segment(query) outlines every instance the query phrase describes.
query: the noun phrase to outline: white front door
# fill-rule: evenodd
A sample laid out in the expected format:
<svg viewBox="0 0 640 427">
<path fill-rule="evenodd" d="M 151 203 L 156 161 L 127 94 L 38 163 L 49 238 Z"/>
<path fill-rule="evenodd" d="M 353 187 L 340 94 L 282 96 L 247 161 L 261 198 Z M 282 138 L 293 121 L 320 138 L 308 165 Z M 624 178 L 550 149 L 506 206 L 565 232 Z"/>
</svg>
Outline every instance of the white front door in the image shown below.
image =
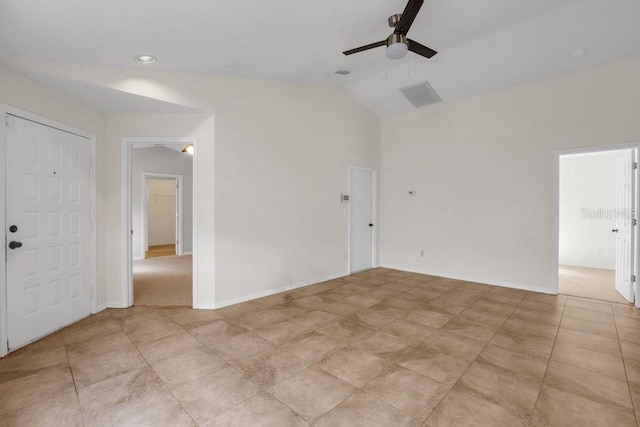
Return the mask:
<svg viewBox="0 0 640 427">
<path fill-rule="evenodd" d="M 634 241 L 635 236 L 633 223 L 634 217 L 633 213 L 634 203 L 633 154 L 633 150 L 627 150 L 617 158 L 616 189 L 616 228 L 613 230 L 616 234 L 616 258 L 615 281 L 615 288 L 628 302 L 634 302 L 634 288 L 631 277 L 633 273 Z"/>
<path fill-rule="evenodd" d="M 6 219 L 7 257 L 7 324 L 9 348 L 15 349 L 91 314 L 90 243 L 90 141 L 86 138 L 14 116 L 9 115 L 6 130 Z"/>
<path fill-rule="evenodd" d="M 374 171 L 365 169 L 351 168 L 350 173 L 350 250 L 349 258 L 350 260 L 350 271 L 355 272 L 372 268 L 373 264 L 374 212 L 375 212 L 374 199 L 374 187 L 375 180 Z"/>
</svg>

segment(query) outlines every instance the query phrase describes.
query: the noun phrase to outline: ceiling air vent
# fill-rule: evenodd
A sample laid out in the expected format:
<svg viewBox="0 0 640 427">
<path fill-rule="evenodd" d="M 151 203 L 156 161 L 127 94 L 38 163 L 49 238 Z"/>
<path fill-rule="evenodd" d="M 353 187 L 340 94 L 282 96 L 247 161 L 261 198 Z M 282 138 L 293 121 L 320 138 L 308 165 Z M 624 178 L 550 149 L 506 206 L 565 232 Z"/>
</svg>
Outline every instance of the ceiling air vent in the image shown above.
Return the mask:
<svg viewBox="0 0 640 427">
<path fill-rule="evenodd" d="M 436 103 L 441 102 L 441 99 L 427 81 L 399 89 L 411 103 L 415 107 L 417 108 Z"/>
</svg>

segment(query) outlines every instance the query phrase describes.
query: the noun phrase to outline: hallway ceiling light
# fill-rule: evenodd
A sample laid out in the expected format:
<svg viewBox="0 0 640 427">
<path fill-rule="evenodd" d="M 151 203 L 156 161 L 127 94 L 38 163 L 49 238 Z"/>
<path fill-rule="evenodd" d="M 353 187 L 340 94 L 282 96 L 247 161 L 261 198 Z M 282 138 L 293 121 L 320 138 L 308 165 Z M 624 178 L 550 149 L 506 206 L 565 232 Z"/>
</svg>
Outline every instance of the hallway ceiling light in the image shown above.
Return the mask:
<svg viewBox="0 0 640 427">
<path fill-rule="evenodd" d="M 186 154 L 193 155 L 194 153 L 194 148 L 193 144 L 187 144 L 182 151 L 184 153 L 188 153 Z"/>
<path fill-rule="evenodd" d="M 143 64 L 151 64 L 155 62 L 156 62 L 157 58 L 153 56 L 149 55 L 140 55 L 135 58 L 136 62 Z"/>
</svg>

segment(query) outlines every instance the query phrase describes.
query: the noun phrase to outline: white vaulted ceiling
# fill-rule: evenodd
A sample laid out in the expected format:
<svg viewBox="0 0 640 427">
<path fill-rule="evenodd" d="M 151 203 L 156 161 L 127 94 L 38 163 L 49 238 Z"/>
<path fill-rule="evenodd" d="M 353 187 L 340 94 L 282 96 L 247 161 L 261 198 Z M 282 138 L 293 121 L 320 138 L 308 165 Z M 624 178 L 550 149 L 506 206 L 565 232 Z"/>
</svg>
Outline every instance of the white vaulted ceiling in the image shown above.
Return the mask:
<svg viewBox="0 0 640 427">
<path fill-rule="evenodd" d="M 23 64 L 58 63 L 124 68 L 145 67 L 133 61 L 135 55 L 150 54 L 159 57 L 152 69 L 276 79 L 343 85 L 380 117 L 414 109 L 397 89 L 426 79 L 445 102 L 640 56 L 640 0 L 426 0 L 409 34 L 411 38 L 437 50 L 439 54 L 428 60 L 411 53 L 401 61 L 386 60 L 383 47 L 347 57 L 341 51 L 386 38 L 391 31 L 386 22 L 387 16 L 403 11 L 406 0 L 281 0 L 275 1 L 257 0 L 233 1 L 211 0 L 121 0 L 99 1 L 75 0 L 0 0 L 0 63 L 29 72 L 35 78 L 67 92 L 92 91 L 47 75 L 34 64 L 27 70 Z M 84 95 L 106 111 L 119 109 L 110 97 Z M 580 57 L 571 56 L 576 48 L 586 49 L 587 55 Z M 351 70 L 350 76 L 339 76 L 333 73 L 339 69 Z"/>
</svg>

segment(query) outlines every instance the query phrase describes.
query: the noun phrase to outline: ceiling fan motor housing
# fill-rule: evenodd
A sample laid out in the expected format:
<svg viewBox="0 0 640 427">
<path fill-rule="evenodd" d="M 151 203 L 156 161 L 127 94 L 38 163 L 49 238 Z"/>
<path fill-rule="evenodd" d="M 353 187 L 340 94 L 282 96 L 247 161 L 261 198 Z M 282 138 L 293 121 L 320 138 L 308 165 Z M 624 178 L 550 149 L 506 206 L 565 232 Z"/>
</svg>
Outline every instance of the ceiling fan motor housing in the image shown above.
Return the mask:
<svg viewBox="0 0 640 427">
<path fill-rule="evenodd" d="M 389 27 L 390 27 L 394 28 L 397 24 L 399 21 L 402 15 L 403 14 L 394 14 L 389 17 L 388 20 Z"/>
</svg>

